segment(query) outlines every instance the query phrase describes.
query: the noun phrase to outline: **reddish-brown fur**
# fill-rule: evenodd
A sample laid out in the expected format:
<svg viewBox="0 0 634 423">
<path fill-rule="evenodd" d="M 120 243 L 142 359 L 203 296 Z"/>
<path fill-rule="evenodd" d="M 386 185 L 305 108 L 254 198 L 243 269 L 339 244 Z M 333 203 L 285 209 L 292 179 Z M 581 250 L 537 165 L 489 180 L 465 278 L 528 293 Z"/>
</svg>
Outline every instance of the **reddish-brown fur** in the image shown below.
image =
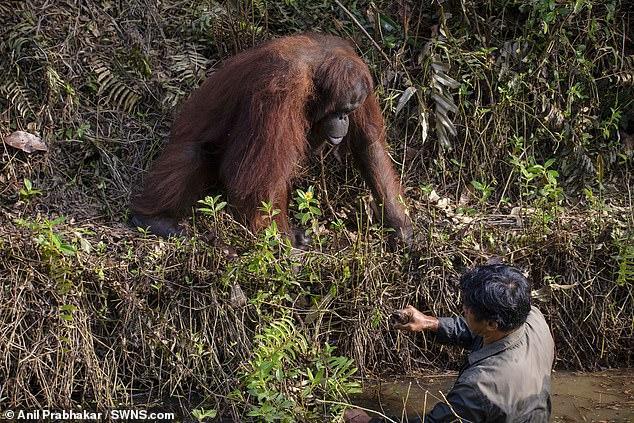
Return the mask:
<svg viewBox="0 0 634 423">
<path fill-rule="evenodd" d="M 397 230 L 401 238 L 409 240 L 411 236 L 411 224 L 400 201 L 401 187 L 386 150 L 384 123 L 377 100 L 372 91 L 372 80 L 367 66 L 356 54 L 348 42 L 336 37 L 317 34 L 307 34 L 276 39 L 230 58 L 195 91 L 184 104 L 171 129 L 170 140 L 145 179 L 144 188 L 132 201 L 132 210 L 141 223 L 160 223 L 161 219 L 174 219 L 184 213 L 212 187 L 220 185 L 226 189 L 229 201 L 255 232 L 269 224 L 258 209 L 263 201 L 271 201 L 281 212 L 274 217 L 281 231 L 289 232 L 287 212 L 291 182 L 307 152 L 309 145 L 308 137 L 316 119 L 334 111 L 341 102 L 349 98 L 355 84 L 364 88 L 368 94 L 364 102 L 350 116 L 350 128 L 345 138 L 378 202 L 383 203 L 386 223 Z"/>
</svg>

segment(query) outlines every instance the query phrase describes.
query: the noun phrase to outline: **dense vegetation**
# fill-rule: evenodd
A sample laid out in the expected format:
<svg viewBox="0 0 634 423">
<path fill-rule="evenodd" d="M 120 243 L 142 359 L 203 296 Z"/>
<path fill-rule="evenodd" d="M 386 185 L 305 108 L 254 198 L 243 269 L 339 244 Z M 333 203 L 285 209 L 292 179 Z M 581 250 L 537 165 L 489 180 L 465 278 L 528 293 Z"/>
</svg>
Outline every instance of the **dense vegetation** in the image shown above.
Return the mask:
<svg viewBox="0 0 634 423">
<path fill-rule="evenodd" d="M 534 298 L 548 317 L 557 343 L 558 368 L 591 369 L 632 365 L 631 344 L 634 328 L 633 158 L 634 152 L 634 8 L 625 0 L 398 1 L 190 1 L 1 1 L 0 7 L 0 138 L 19 130 L 42 137 L 49 151 L 27 153 L 3 143 L 0 158 L 0 408 L 81 406 L 102 409 L 121 403 L 172 408 L 195 418 L 222 416 L 241 420 L 321 421 L 338 417 L 348 395 L 359 389 L 355 376 L 454 368 L 461 353 L 389 330 L 387 315 L 407 303 L 437 314 L 460 312 L 455 280 L 462 270 L 496 255 L 526 270 L 534 284 Z M 165 140 L 175 107 L 225 58 L 267 38 L 307 30 L 325 31 L 351 38 L 371 67 L 388 125 L 392 156 L 401 176 L 417 236 L 413 250 L 390 251 L 359 176 L 337 151 L 329 151 L 307 163 L 305 176 L 297 181 L 293 207 L 296 224 L 305 228 L 315 242 L 311 252 L 293 252 L 274 228 L 254 236 L 231 218 L 220 192 L 206 199 L 190 222 L 195 237 L 164 240 L 126 226 L 129 194 Z M 238 251 L 237 258 L 207 240 L 210 232 Z"/>
</svg>

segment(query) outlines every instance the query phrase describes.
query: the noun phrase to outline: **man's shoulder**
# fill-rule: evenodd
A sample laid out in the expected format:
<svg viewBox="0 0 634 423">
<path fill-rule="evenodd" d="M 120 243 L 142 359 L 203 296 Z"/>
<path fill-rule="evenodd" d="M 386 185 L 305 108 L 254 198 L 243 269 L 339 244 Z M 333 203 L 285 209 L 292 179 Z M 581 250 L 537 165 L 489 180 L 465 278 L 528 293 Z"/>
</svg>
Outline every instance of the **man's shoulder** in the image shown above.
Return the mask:
<svg viewBox="0 0 634 423">
<path fill-rule="evenodd" d="M 534 319 L 546 321 L 545 320 L 543 313 L 534 305 L 532 305 L 528 316 L 527 319 Z"/>
<path fill-rule="evenodd" d="M 525 325 L 526 328 L 527 342 L 529 346 L 530 352 L 538 361 L 546 361 L 548 369 L 552 366 L 552 362 L 554 359 L 554 340 L 552 336 L 550 328 L 543 315 L 537 308 L 533 306 Z"/>
<path fill-rule="evenodd" d="M 542 312 L 536 307 L 532 306 L 526 321 L 529 330 L 536 332 L 543 335 L 547 334 L 550 338 L 550 329 L 548 325 Z"/>
</svg>

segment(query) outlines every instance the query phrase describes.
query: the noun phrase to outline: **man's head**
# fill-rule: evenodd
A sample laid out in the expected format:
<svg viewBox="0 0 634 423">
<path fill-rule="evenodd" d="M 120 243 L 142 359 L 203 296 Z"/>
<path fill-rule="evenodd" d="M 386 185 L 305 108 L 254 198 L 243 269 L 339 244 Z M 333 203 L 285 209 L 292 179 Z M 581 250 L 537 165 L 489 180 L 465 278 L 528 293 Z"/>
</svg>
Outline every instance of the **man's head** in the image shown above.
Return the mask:
<svg viewBox="0 0 634 423">
<path fill-rule="evenodd" d="M 460 282 L 466 320 L 471 330 L 480 335 L 489 330 L 503 332 L 509 332 L 521 326 L 526 320 L 531 308 L 530 299 L 531 292 L 529 282 L 519 270 L 513 267 L 501 264 L 481 266 L 469 271 L 462 276 Z"/>
</svg>

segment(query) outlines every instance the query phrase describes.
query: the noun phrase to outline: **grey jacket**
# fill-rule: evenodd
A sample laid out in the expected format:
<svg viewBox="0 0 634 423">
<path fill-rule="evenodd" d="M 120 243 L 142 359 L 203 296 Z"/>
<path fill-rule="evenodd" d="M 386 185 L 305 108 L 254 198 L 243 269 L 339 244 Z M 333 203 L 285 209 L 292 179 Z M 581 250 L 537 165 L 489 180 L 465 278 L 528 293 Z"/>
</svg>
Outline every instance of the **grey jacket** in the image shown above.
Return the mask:
<svg viewBox="0 0 634 423">
<path fill-rule="evenodd" d="M 532 307 L 525 324 L 515 331 L 499 341 L 483 346 L 481 337 L 472 335 L 463 318 L 441 318 L 437 338 L 439 342 L 462 346 L 472 351 L 447 397 L 448 404 L 444 403 L 437 404 L 424 418 L 424 423 L 460 421 L 485 422 L 548 422 L 551 412 L 550 388 L 551 372 L 554 356 L 554 343 L 548 326 L 542 314 L 536 307 Z"/>
</svg>

